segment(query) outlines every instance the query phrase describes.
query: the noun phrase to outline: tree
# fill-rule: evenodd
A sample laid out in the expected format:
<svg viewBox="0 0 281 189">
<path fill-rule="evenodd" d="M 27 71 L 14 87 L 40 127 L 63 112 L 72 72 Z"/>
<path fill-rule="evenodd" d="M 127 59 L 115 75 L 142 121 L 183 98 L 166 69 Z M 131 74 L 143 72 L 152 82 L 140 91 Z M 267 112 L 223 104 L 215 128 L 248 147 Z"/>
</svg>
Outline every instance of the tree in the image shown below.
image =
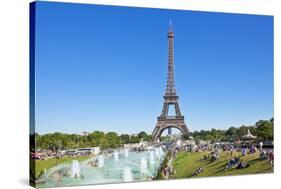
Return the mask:
<svg viewBox="0 0 281 189">
<path fill-rule="evenodd" d="M 251 131 L 249 132 L 255 136 L 257 136 L 257 130 L 256 126 L 250 126 L 247 128 Z"/>
<path fill-rule="evenodd" d="M 147 141 L 152 141 L 152 135 L 148 135 L 147 137 Z"/>
<path fill-rule="evenodd" d="M 120 138 L 122 144 L 126 144 L 130 143 L 130 135 L 128 134 L 122 134 L 121 133 Z"/>
<path fill-rule="evenodd" d="M 42 137 L 37 133 L 34 134 L 35 145 L 37 148 L 41 148 L 42 144 Z M 32 135 L 31 137 L 33 137 Z"/>
<path fill-rule="evenodd" d="M 271 125 L 274 126 L 274 118 L 271 118 L 270 121 Z"/>
<path fill-rule="evenodd" d="M 238 129 L 232 126 L 233 127 L 229 127 L 231 128 L 227 129 L 225 133 L 227 140 L 234 141 L 232 140 L 236 140 L 237 136 Z"/>
<path fill-rule="evenodd" d="M 220 141 L 225 139 L 225 131 L 224 130 L 216 129 L 212 128 L 214 129 L 211 129 L 210 133 L 208 134 L 212 136 L 212 140 L 215 141 Z"/>
<path fill-rule="evenodd" d="M 241 139 L 244 135 L 246 135 L 248 131 L 248 127 L 247 127 L 244 125 L 242 125 L 242 126 L 238 128 L 237 132 L 237 136 Z"/>
<path fill-rule="evenodd" d="M 99 131 L 95 131 L 91 133 L 90 133 L 87 138 L 88 138 L 88 140 L 92 147 L 93 146 L 101 146 L 103 143 L 103 139 L 105 136 L 104 132 Z"/>
<path fill-rule="evenodd" d="M 130 139 L 130 143 L 138 143 L 140 141 L 138 137 L 135 135 L 131 135 Z"/>
<path fill-rule="evenodd" d="M 117 134 L 118 133 L 112 132 L 108 132 L 105 136 L 105 138 L 109 148 L 115 148 L 120 147 L 121 141 L 120 143 L 120 139 Z"/>
<path fill-rule="evenodd" d="M 191 133 L 185 133 L 184 135 L 183 133 L 183 138 L 184 140 L 188 140 L 191 135 Z"/>
<path fill-rule="evenodd" d="M 267 121 L 261 120 L 256 123 L 257 133 L 258 137 L 262 139 L 263 140 L 273 140 L 273 126 L 270 121 L 266 120 Z"/>
<path fill-rule="evenodd" d="M 142 139 L 146 141 L 148 137 L 148 134 L 144 131 L 140 131 L 142 132 L 138 133 L 138 135 L 137 135 L 139 139 Z"/>
<path fill-rule="evenodd" d="M 272 140 L 274 136 L 274 118 L 271 118 L 270 121 L 272 129 L 272 136 L 273 134 Z"/>
</svg>

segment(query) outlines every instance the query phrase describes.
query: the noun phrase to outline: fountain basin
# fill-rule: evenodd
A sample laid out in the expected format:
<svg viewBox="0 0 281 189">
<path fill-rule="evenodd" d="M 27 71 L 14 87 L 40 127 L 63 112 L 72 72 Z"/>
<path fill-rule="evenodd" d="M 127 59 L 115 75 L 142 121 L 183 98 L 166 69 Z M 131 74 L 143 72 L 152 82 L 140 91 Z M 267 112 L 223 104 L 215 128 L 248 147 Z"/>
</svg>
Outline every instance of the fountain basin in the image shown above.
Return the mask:
<svg viewBox="0 0 281 189">
<path fill-rule="evenodd" d="M 41 176 L 47 181 L 45 183 L 41 183 L 36 186 L 40 188 L 46 187 L 65 186 L 85 185 L 92 184 L 119 183 L 120 182 L 143 181 L 150 180 L 155 177 L 160 166 L 165 156 L 165 153 L 160 152 L 161 150 L 157 148 L 157 153 L 156 148 L 150 150 L 138 152 L 128 151 L 128 156 L 124 155 L 119 156 L 119 154 L 115 155 L 115 151 L 113 155 L 109 156 L 100 155 L 92 160 L 88 160 L 97 162 L 96 166 L 91 166 L 89 163 L 74 161 L 69 165 L 57 165 L 61 167 L 52 169 L 53 172 L 48 171 Z M 60 175 L 59 180 L 49 175 L 53 175 L 63 169 L 64 170 L 69 170 L 70 174 Z M 118 159 L 115 157 L 118 155 Z"/>
</svg>

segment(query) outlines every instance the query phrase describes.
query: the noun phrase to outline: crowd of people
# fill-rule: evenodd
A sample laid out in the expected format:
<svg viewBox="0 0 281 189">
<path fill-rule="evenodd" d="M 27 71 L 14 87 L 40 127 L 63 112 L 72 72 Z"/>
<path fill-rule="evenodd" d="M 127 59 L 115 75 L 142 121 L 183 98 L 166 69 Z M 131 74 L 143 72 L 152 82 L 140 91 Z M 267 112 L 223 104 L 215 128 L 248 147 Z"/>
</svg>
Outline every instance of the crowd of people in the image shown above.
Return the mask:
<svg viewBox="0 0 281 189">
<path fill-rule="evenodd" d="M 173 167 L 171 162 L 176 156 L 180 151 L 193 152 L 205 152 L 203 156 L 200 160 L 208 161 L 213 162 L 218 160 L 224 151 L 224 158 L 226 156 L 228 160 L 225 166 L 226 170 L 234 168 L 235 169 L 245 169 L 250 167 L 250 163 L 246 161 L 248 159 L 243 157 L 254 154 L 259 153 L 260 160 L 268 160 L 273 168 L 274 162 L 274 154 L 273 149 L 263 149 L 262 145 L 257 146 L 252 144 L 245 146 L 235 146 L 232 144 L 225 144 L 221 145 L 211 144 L 205 144 L 203 145 L 187 146 L 183 146 L 179 147 L 175 146 L 170 148 L 171 155 L 169 159 L 167 164 L 162 171 L 163 177 L 167 179 L 171 177 L 176 171 Z M 204 171 L 202 167 L 197 167 L 192 176 L 200 175 Z"/>
<path fill-rule="evenodd" d="M 46 149 L 41 149 L 34 152 L 30 152 L 30 158 L 36 160 L 45 160 L 50 158 L 54 158 L 58 159 L 62 158 L 66 156 L 74 158 L 76 157 L 83 156 L 87 156 L 92 154 L 92 152 L 83 150 L 77 150 L 59 151 L 54 151 Z"/>
<path fill-rule="evenodd" d="M 54 152 L 50 150 L 44 149 L 40 150 L 35 151 L 37 152 L 31 152 L 30 155 L 31 159 L 46 160 L 44 159 L 52 158 L 57 156 L 57 153 Z"/>
<path fill-rule="evenodd" d="M 274 154 L 273 149 L 263 149 L 261 144 L 259 148 L 258 148 L 253 144 L 249 146 L 248 147 L 244 146 L 243 147 L 234 149 L 234 147 L 232 147 L 229 149 L 227 150 L 229 151 L 228 155 L 230 159 L 229 160 L 226 166 L 226 168 L 230 168 L 235 167 L 238 169 L 241 169 L 246 168 L 250 166 L 250 164 L 246 163 L 242 160 L 240 160 L 240 157 L 244 157 L 252 154 L 259 153 L 259 159 L 262 160 L 268 160 L 273 168 L 274 156 Z M 239 158 L 238 156 L 234 156 L 233 158 L 233 153 L 234 151 L 241 152 L 241 154 Z"/>
<path fill-rule="evenodd" d="M 166 179 L 172 178 L 171 177 L 171 176 L 176 174 L 176 169 L 174 169 L 173 164 L 173 160 L 176 156 L 182 149 L 180 147 L 176 146 L 171 146 L 169 149 L 171 155 L 168 157 L 167 164 L 166 164 L 164 169 L 162 171 L 162 176 Z"/>
<path fill-rule="evenodd" d="M 235 147 L 231 144 L 227 144 L 227 145 L 208 147 L 205 146 L 204 148 L 197 147 L 197 151 L 196 149 L 195 152 L 199 151 L 200 149 L 205 152 L 210 151 L 201 158 L 201 160 L 208 160 L 211 162 L 215 161 L 220 158 L 220 153 L 222 152 L 226 152 L 226 157 L 227 155 L 228 160 L 225 167 L 227 169 L 233 168 L 240 169 L 248 168 L 250 165 L 249 163 L 245 162 L 245 156 L 257 153 L 259 153 L 260 158 L 258 159 L 263 160 L 268 160 L 272 167 L 273 167 L 274 163 L 274 153 L 273 149 L 263 149 L 261 144 L 259 148 L 253 144 L 247 146 Z M 203 168 L 199 167 L 200 168 L 197 168 L 193 175 L 197 175 L 203 172 Z"/>
<path fill-rule="evenodd" d="M 272 168 L 274 165 L 274 153 L 273 149 L 268 149 L 270 150 L 262 150 L 260 154 L 260 160 L 268 160 L 270 163 Z"/>
</svg>

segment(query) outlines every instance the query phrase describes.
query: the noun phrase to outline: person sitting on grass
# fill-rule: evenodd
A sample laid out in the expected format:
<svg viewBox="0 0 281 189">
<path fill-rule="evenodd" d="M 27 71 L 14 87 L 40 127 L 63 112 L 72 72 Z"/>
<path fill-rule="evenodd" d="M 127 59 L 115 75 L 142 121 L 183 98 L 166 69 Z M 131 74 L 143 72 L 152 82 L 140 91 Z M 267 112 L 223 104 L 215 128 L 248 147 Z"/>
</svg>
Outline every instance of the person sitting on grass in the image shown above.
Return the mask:
<svg viewBox="0 0 281 189">
<path fill-rule="evenodd" d="M 206 154 L 200 159 L 203 160 L 208 160 L 210 158 L 210 154 Z"/>
<path fill-rule="evenodd" d="M 230 158 L 230 159 L 227 164 L 226 167 L 226 169 L 231 168 L 235 165 L 235 159 L 234 158 Z"/>
<path fill-rule="evenodd" d="M 237 169 L 242 169 L 246 168 L 250 166 L 249 164 L 245 163 L 241 160 L 238 164 L 236 168 Z"/>
<path fill-rule="evenodd" d="M 240 162 L 240 157 L 236 156 L 237 157 L 234 157 L 236 163 Z"/>
<path fill-rule="evenodd" d="M 214 151 L 211 155 L 211 161 L 215 161 L 215 160 L 219 159 L 219 152 L 218 151 Z"/>
<path fill-rule="evenodd" d="M 203 168 L 201 167 L 197 169 L 193 174 L 193 176 L 197 176 L 199 174 L 203 172 Z"/>
<path fill-rule="evenodd" d="M 228 162 L 226 166 L 226 169 L 234 167 L 240 160 L 240 158 L 238 157 L 232 157 Z"/>
<path fill-rule="evenodd" d="M 264 160 L 268 159 L 268 153 L 267 155 L 266 151 L 262 150 L 264 151 L 261 151 L 260 156 L 260 160 Z"/>
</svg>

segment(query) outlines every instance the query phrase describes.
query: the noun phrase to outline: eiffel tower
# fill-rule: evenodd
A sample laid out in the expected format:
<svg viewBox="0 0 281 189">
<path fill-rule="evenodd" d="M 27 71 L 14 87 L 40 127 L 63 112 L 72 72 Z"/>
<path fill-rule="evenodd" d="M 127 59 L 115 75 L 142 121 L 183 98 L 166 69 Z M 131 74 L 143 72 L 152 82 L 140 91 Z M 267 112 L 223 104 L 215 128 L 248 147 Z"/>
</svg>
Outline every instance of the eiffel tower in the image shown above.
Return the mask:
<svg viewBox="0 0 281 189">
<path fill-rule="evenodd" d="M 153 141 L 158 141 L 163 131 L 167 129 L 175 128 L 179 129 L 182 133 L 182 134 L 186 134 L 189 132 L 187 127 L 184 121 L 184 116 L 181 114 L 178 102 L 179 96 L 177 96 L 176 92 L 174 74 L 174 34 L 171 21 L 170 22 L 168 34 L 168 67 L 167 82 L 165 94 L 163 98 L 164 98 L 164 102 L 161 114 L 157 119 L 157 123 L 153 131 L 152 136 Z M 170 116 L 168 115 L 169 109 L 172 105 L 173 106 L 175 111 L 175 116 Z M 171 133 L 171 130 L 168 132 Z"/>
</svg>

